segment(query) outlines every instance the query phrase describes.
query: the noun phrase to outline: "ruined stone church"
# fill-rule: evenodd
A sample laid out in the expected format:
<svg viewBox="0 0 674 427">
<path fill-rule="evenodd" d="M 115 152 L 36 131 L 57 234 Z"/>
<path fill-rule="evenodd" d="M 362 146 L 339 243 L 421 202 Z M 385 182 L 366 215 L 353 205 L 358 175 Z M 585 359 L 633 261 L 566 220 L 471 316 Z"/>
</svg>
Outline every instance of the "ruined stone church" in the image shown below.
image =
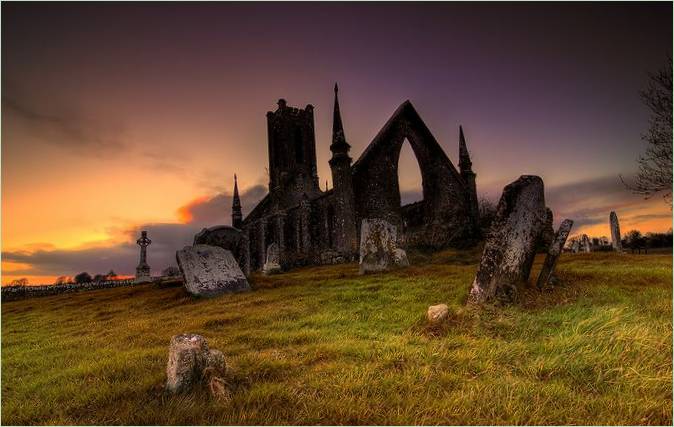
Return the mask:
<svg viewBox="0 0 674 427">
<path fill-rule="evenodd" d="M 476 180 L 463 131 L 459 130 L 459 170 L 452 164 L 409 100 L 400 105 L 355 163 L 350 156 L 350 146 L 346 137 L 340 111 L 337 85 L 335 85 L 330 167 L 332 173 L 333 189 L 320 190 L 316 162 L 316 148 L 313 106 L 308 104 L 304 109 L 290 107 L 284 99 L 280 99 L 276 111 L 267 112 L 269 168 L 269 193 L 243 218 L 236 179 L 232 211 L 232 227 L 220 226 L 205 229 L 195 237 L 195 243 L 218 245 L 231 250 L 246 272 L 261 269 L 266 260 L 268 248 L 273 244 L 278 250 L 278 260 L 283 268 L 309 264 L 337 263 L 354 259 L 358 252 L 361 219 L 381 217 L 397 227 L 399 244 L 403 248 L 416 247 L 439 248 L 455 245 L 473 238 L 478 231 L 478 204 L 476 190 Z M 423 200 L 402 206 L 398 178 L 398 162 L 402 145 L 407 139 L 421 169 Z"/>
</svg>

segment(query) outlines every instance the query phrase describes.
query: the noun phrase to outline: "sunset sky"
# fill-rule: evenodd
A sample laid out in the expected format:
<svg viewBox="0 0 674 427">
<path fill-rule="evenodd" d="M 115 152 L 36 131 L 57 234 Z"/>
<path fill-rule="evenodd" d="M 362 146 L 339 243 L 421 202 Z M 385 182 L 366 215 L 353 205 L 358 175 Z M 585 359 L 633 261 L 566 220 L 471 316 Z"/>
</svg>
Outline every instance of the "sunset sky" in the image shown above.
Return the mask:
<svg viewBox="0 0 674 427">
<path fill-rule="evenodd" d="M 345 131 L 355 161 L 395 109 L 409 98 L 455 165 L 458 157 L 458 126 L 463 125 L 477 178 L 478 194 L 497 201 L 503 187 L 523 174 L 541 175 L 546 185 L 546 201 L 555 214 L 555 224 L 568 217 L 577 221 L 572 234 L 608 235 L 608 212 L 617 211 L 622 230 L 665 231 L 671 227 L 671 210 L 658 196 L 647 202 L 625 190 L 617 175 L 634 176 L 637 158 L 647 148 L 639 136 L 648 129 L 649 113 L 638 95 L 652 73 L 665 65 L 672 50 L 672 3 L 634 4 L 350 3 L 88 3 L 2 3 L 2 283 L 26 276 L 33 283 L 49 283 L 57 276 L 81 272 L 133 274 L 138 260 L 137 234 L 144 228 L 153 241 L 147 257 L 155 275 L 175 260 L 175 250 L 192 243 L 194 234 L 206 225 L 229 224 L 233 173 L 238 175 L 245 215 L 266 192 L 267 142 L 265 113 L 283 96 L 291 106 L 315 105 L 318 170 L 322 185 L 330 178 L 329 165 L 333 86 L 338 81 Z M 421 184 L 418 167 L 407 144 L 400 159 L 400 181 L 405 200 L 419 198 Z"/>
</svg>

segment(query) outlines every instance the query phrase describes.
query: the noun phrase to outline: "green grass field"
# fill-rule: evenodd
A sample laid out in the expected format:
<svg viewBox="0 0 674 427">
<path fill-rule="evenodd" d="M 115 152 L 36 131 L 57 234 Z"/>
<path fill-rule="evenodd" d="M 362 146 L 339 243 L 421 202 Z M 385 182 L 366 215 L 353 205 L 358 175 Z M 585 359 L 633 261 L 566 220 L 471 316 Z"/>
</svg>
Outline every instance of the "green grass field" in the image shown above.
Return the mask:
<svg viewBox="0 0 674 427">
<path fill-rule="evenodd" d="M 2 424 L 672 424 L 672 255 L 563 254 L 557 269 L 564 286 L 546 292 L 526 291 L 518 304 L 506 308 L 466 309 L 464 304 L 480 253 L 448 251 L 431 256 L 414 255 L 412 267 L 383 275 L 357 276 L 357 264 L 306 268 L 273 277 L 253 277 L 254 292 L 206 300 L 189 297 L 181 288 L 157 288 L 151 285 L 104 290 L 2 303 Z M 213 400 L 204 389 L 187 396 L 169 397 L 162 393 L 170 336 L 186 332 L 204 334 L 210 346 L 224 352 L 230 368 L 227 379 L 235 390 L 230 401 Z M 430 329 L 424 318 L 428 305 L 447 303 L 453 314 L 444 326 Z M 542 261 L 539 255 L 532 277 L 536 275 Z"/>
</svg>

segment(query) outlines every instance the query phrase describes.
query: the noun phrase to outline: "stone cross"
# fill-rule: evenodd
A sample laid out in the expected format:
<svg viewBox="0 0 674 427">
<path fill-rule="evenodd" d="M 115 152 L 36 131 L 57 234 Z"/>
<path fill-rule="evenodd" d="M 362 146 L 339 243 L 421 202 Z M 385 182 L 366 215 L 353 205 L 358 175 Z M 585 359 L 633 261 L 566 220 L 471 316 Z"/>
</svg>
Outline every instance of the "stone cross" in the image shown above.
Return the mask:
<svg viewBox="0 0 674 427">
<path fill-rule="evenodd" d="M 617 215 L 614 211 L 610 211 L 610 224 L 612 244 L 614 250 L 618 252 L 622 252 L 622 248 L 620 231 L 618 219 Z"/>
<path fill-rule="evenodd" d="M 141 238 L 138 239 L 136 243 L 140 246 L 140 261 L 136 269 L 136 283 L 141 283 L 151 281 L 150 271 L 150 267 L 147 263 L 147 248 L 152 242 L 147 236 L 147 231 L 141 231 Z"/>
</svg>

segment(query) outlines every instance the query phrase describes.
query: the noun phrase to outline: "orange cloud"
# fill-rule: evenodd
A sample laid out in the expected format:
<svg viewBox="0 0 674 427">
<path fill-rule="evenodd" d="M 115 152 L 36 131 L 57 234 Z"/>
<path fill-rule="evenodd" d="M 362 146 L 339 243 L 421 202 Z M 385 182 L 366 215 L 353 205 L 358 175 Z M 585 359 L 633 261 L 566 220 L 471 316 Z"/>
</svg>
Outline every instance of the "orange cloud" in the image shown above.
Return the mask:
<svg viewBox="0 0 674 427">
<path fill-rule="evenodd" d="M 194 220 L 193 209 L 197 206 L 201 205 L 210 200 L 210 197 L 206 196 L 202 196 L 196 198 L 189 202 L 185 205 L 180 207 L 176 212 L 179 222 L 185 224 L 192 222 Z"/>
</svg>

